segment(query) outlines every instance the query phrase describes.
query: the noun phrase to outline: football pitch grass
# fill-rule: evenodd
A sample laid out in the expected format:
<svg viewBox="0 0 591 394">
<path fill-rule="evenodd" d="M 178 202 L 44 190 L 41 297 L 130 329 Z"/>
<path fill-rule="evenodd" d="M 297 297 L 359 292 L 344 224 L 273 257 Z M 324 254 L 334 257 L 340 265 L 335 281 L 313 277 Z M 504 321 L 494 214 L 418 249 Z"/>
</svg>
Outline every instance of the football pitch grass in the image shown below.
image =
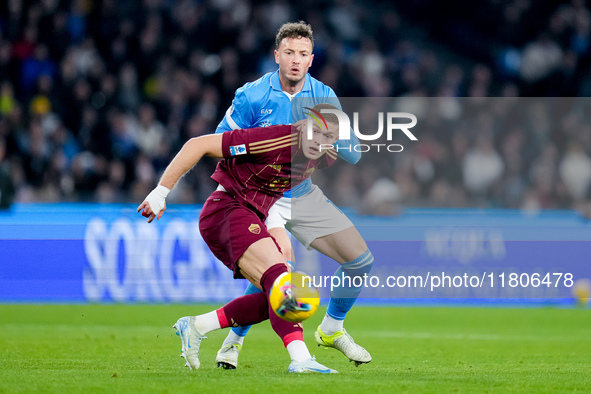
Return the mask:
<svg viewBox="0 0 591 394">
<path fill-rule="evenodd" d="M 373 361 L 357 368 L 336 350 L 317 348 L 312 335 L 322 317 L 325 307 L 304 324 L 306 343 L 318 361 L 339 371 L 336 375 L 288 374 L 289 357 L 267 321 L 252 329 L 242 350 L 238 369 L 233 371 L 216 368 L 213 360 L 228 330 L 210 333 L 201 348 L 201 369 L 189 371 L 180 357 L 180 341 L 171 327 L 178 317 L 210 311 L 213 306 L 171 305 L 0 305 L 0 393 L 53 392 L 57 393 L 132 392 L 184 393 L 297 392 L 373 393 L 378 392 L 439 393 L 444 392 L 591 392 L 591 309 L 585 308 L 380 307 L 355 307 L 345 323 L 349 333 L 373 355 Z"/>
</svg>

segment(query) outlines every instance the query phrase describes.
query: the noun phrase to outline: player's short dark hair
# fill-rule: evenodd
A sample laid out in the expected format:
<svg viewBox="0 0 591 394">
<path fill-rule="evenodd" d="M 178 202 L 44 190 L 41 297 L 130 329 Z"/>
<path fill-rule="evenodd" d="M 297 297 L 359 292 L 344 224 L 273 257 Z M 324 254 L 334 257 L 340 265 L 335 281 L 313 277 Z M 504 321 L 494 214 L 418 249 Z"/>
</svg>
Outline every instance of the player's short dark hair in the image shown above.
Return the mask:
<svg viewBox="0 0 591 394">
<path fill-rule="evenodd" d="M 311 108 L 311 109 L 320 113 L 322 109 L 328 109 L 339 110 L 337 107 L 331 104 L 327 103 L 320 103 Z M 338 118 L 335 114 L 331 113 L 322 113 L 322 117 L 328 122 L 333 123 L 338 125 L 339 123 Z"/>
<path fill-rule="evenodd" d="M 303 21 L 298 22 L 286 23 L 281 26 L 277 33 L 275 41 L 275 49 L 278 49 L 280 44 L 284 38 L 308 38 L 311 42 L 313 48 L 314 44 L 313 32 L 310 25 Z"/>
</svg>

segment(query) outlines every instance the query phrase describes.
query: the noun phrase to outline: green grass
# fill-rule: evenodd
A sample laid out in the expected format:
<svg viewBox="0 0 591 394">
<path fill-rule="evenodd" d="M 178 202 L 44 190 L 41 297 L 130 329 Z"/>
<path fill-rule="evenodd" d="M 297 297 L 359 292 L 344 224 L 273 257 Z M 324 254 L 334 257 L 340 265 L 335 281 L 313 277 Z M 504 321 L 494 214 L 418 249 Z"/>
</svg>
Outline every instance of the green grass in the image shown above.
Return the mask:
<svg viewBox="0 0 591 394">
<path fill-rule="evenodd" d="M 314 343 L 313 332 L 323 315 L 319 312 L 305 324 L 305 340 L 320 362 L 338 370 L 339 375 L 296 375 L 287 373 L 288 355 L 267 322 L 252 329 L 241 355 L 239 369 L 228 372 L 214 367 L 215 354 L 227 331 L 210 333 L 201 350 L 202 369 L 189 372 L 180 356 L 180 341 L 171 326 L 179 316 L 207 312 L 212 306 L 164 305 L 0 305 L 0 393 L 37 392 L 69 393 L 120 392 L 202 393 L 275 392 L 395 393 L 486 392 L 591 392 L 591 309 L 526 308 L 358 307 L 353 309 L 346 323 L 348 330 L 373 356 L 372 363 L 356 368 L 334 349 L 319 349 Z"/>
</svg>

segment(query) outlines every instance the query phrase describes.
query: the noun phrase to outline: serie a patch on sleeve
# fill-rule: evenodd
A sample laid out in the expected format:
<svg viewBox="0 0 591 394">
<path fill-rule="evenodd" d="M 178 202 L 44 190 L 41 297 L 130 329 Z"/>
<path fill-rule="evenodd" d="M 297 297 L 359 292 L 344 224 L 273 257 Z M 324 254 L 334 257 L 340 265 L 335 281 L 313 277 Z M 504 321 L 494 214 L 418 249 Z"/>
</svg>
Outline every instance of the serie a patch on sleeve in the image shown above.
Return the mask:
<svg viewBox="0 0 591 394">
<path fill-rule="evenodd" d="M 230 146 L 230 153 L 232 156 L 246 154 L 247 152 L 247 150 L 245 144 L 241 144 L 241 145 L 234 146 Z"/>
</svg>

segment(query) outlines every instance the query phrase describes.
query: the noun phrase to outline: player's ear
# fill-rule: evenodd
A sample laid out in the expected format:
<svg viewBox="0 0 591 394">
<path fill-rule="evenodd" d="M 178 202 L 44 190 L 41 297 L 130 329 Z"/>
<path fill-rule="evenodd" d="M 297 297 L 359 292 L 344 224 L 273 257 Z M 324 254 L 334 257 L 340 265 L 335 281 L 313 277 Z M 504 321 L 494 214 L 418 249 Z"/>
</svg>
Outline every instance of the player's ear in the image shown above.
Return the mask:
<svg viewBox="0 0 591 394">
<path fill-rule="evenodd" d="M 308 66 L 308 67 L 312 66 L 313 61 L 314 57 L 314 54 L 311 54 L 310 59 Z"/>
<path fill-rule="evenodd" d="M 279 55 L 277 50 L 274 50 L 274 55 L 276 64 L 279 64 Z"/>
</svg>

